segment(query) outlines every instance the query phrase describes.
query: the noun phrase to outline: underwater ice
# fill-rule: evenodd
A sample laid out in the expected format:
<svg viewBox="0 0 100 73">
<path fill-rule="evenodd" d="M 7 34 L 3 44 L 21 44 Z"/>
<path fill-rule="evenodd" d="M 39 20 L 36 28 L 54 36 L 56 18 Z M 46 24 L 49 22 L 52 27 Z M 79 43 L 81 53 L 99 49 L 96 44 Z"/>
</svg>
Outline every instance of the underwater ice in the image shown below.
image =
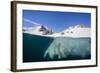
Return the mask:
<svg viewBox="0 0 100 73">
<path fill-rule="evenodd" d="M 51 59 L 52 60 L 56 58 L 57 59 L 61 59 L 66 58 L 66 59 L 71 56 L 77 56 L 83 58 L 84 58 L 90 55 L 90 51 L 91 45 L 90 46 L 91 42 L 91 39 L 89 38 L 77 38 L 63 37 L 55 37 L 53 42 L 52 43 L 47 49 L 45 52 L 43 57 L 46 58 L 47 57 Z"/>
</svg>

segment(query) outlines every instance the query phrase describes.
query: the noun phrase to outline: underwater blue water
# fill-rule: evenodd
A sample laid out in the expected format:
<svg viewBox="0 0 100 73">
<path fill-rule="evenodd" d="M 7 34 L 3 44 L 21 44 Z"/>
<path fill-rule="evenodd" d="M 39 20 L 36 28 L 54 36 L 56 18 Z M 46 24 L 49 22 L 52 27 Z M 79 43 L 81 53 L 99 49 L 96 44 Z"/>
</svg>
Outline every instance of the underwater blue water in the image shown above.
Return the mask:
<svg viewBox="0 0 100 73">
<path fill-rule="evenodd" d="M 23 62 L 33 62 L 48 61 L 54 61 L 67 60 L 65 61 L 70 60 L 77 60 L 90 59 L 91 57 L 91 38 L 78 38 L 62 37 L 54 37 L 56 38 L 50 37 L 46 37 L 42 36 L 34 35 L 23 33 Z"/>
</svg>

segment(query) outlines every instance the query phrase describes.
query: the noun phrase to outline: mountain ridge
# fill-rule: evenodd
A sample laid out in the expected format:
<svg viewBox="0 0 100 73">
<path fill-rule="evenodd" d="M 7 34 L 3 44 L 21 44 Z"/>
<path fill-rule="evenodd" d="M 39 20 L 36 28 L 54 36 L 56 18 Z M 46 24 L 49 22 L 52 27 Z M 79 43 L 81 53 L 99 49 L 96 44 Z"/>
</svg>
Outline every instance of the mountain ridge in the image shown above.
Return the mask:
<svg viewBox="0 0 100 73">
<path fill-rule="evenodd" d="M 45 26 L 41 25 L 37 25 L 39 26 L 25 28 L 24 26 L 23 31 L 25 33 L 38 35 L 52 37 L 57 37 L 61 36 L 66 37 L 90 37 L 91 35 L 91 31 L 90 33 L 91 29 L 90 28 L 83 25 L 69 26 L 71 27 L 67 28 L 64 30 L 60 32 L 55 32 Z"/>
</svg>

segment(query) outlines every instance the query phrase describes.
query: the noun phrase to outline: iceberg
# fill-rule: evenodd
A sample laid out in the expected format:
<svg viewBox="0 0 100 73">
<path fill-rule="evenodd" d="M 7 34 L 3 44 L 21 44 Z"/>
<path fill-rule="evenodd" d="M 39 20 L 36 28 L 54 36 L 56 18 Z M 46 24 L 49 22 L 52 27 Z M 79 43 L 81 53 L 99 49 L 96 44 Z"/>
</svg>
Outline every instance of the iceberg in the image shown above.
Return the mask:
<svg viewBox="0 0 100 73">
<path fill-rule="evenodd" d="M 90 42 L 91 44 L 91 39 L 89 38 L 77 38 L 63 37 L 56 37 L 52 43 L 45 52 L 44 54 L 44 58 L 48 57 L 49 58 L 52 60 L 55 59 L 75 59 L 79 58 L 80 59 L 89 58 L 90 56 L 90 52 L 91 48 L 90 50 L 91 47 Z"/>
</svg>

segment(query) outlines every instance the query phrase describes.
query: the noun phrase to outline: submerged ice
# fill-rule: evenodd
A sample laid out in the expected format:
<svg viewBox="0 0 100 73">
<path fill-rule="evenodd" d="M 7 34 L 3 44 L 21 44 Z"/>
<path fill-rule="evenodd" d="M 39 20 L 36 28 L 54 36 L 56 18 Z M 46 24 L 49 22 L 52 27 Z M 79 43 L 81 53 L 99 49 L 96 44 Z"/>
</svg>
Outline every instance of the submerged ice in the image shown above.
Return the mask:
<svg viewBox="0 0 100 73">
<path fill-rule="evenodd" d="M 76 58 L 74 59 L 79 58 L 80 59 L 85 58 L 89 58 L 90 56 L 90 52 L 91 44 L 90 46 L 91 42 L 91 39 L 89 38 L 77 38 L 63 37 L 55 37 L 53 42 L 51 44 L 47 49 L 45 52 L 43 57 L 46 58 L 48 58 L 52 60 L 55 59 L 72 59 Z"/>
</svg>

